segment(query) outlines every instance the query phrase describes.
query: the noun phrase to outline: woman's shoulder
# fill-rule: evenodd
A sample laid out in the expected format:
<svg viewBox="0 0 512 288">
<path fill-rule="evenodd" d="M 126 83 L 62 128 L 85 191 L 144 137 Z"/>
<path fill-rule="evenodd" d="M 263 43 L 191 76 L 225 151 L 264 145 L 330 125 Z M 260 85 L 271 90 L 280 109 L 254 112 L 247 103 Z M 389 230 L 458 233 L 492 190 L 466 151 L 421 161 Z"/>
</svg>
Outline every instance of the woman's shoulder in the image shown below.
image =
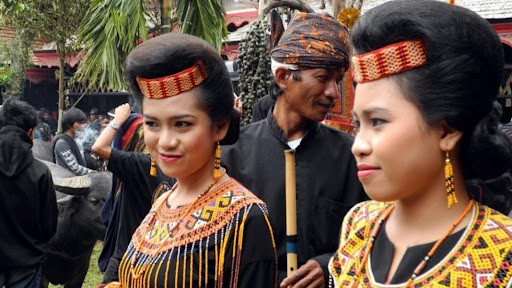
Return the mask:
<svg viewBox="0 0 512 288">
<path fill-rule="evenodd" d="M 378 217 L 388 208 L 392 205 L 392 202 L 381 202 L 372 200 L 368 200 L 359 203 L 353 206 L 350 210 L 345 217 L 356 217 L 358 221 L 366 221 L 374 219 Z"/>
<path fill-rule="evenodd" d="M 485 233 L 499 233 L 503 235 L 499 238 L 505 241 L 505 238 L 512 243 L 512 219 L 506 215 L 503 214 L 485 205 L 479 204 L 479 210 L 476 221 L 482 221 L 483 227 L 485 227 L 481 230 Z"/>
<path fill-rule="evenodd" d="M 359 231 L 365 231 L 366 226 L 371 225 L 371 223 L 376 222 L 381 216 L 392 204 L 392 202 L 380 202 L 372 200 L 368 200 L 359 203 L 352 207 L 346 215 L 345 215 L 340 233 L 341 239 L 345 239 L 351 236 L 349 234 Z"/>
<path fill-rule="evenodd" d="M 253 193 L 238 181 L 231 177 L 231 178 L 222 185 L 217 189 L 220 189 L 222 193 L 218 194 L 222 197 L 232 197 L 232 203 L 236 202 L 241 200 L 247 203 L 247 205 L 252 204 L 258 204 L 265 205 L 265 203 Z"/>
</svg>

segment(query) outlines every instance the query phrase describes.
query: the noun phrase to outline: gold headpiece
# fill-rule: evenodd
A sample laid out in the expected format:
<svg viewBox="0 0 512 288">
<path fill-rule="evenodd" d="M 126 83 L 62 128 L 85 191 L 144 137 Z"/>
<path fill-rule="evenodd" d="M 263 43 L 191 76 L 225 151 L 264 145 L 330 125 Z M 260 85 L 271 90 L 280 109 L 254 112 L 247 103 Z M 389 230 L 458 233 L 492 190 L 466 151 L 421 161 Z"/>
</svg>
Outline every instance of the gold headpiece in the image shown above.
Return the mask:
<svg viewBox="0 0 512 288">
<path fill-rule="evenodd" d="M 207 68 L 199 59 L 192 67 L 177 73 L 170 75 L 152 79 L 147 79 L 136 76 L 136 80 L 143 95 L 148 98 L 153 99 L 161 99 L 178 95 L 194 88 L 201 84 L 207 77 Z"/>
<path fill-rule="evenodd" d="M 359 83 L 362 83 L 376 80 L 396 74 L 424 65 L 427 61 L 422 40 L 409 40 L 392 44 L 370 52 L 358 55 L 352 56 L 352 69 L 354 80 Z"/>
</svg>

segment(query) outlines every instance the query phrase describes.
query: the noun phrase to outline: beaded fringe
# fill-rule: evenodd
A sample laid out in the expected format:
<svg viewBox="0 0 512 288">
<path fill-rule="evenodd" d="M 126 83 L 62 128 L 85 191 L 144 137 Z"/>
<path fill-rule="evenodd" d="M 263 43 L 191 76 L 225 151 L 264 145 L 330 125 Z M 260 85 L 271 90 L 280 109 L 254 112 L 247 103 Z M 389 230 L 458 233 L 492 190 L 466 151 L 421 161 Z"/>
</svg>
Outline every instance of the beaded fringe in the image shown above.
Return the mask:
<svg viewBox="0 0 512 288">
<path fill-rule="evenodd" d="M 174 286 L 170 285 L 165 287 L 186 288 L 196 288 L 207 287 L 208 283 L 208 249 L 210 241 L 214 241 L 215 260 L 214 275 L 215 287 L 223 287 L 223 278 L 226 252 L 232 249 L 231 270 L 229 287 L 236 288 L 238 283 L 239 271 L 241 259 L 244 230 L 247 217 L 252 205 L 244 207 L 244 211 L 239 211 L 227 225 L 213 234 L 207 237 L 180 247 L 176 247 L 153 256 L 145 254 L 135 251 L 135 248 L 131 242 L 120 264 L 119 278 L 124 281 L 128 279 L 129 283 L 111 283 L 106 287 L 131 287 L 136 288 L 149 287 L 156 283 L 160 274 L 161 269 L 165 269 L 165 284 L 169 281 L 168 277 L 169 273 L 174 273 Z M 262 211 L 270 230 L 272 244 L 275 252 L 275 243 L 274 238 L 268 217 L 268 212 L 264 207 L 256 204 Z M 169 271 L 172 257 L 176 253 L 176 266 L 174 271 Z M 198 263 L 197 279 L 194 281 L 194 262 Z M 233 233 L 233 243 L 232 247 L 228 247 L 228 240 Z M 194 247 L 199 247 L 198 256 L 194 256 Z M 130 259 L 136 257 L 135 264 L 130 266 Z M 206 245 L 203 248 L 203 241 Z"/>
</svg>

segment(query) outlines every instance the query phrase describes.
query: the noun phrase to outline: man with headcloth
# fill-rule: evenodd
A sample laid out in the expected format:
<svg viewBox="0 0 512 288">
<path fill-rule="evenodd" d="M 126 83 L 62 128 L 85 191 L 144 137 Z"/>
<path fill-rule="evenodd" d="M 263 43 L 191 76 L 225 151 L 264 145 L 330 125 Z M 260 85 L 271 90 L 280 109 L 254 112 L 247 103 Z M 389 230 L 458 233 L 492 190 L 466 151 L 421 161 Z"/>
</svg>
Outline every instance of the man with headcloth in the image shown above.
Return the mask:
<svg viewBox="0 0 512 288">
<path fill-rule="evenodd" d="M 347 30 L 330 16 L 311 13 L 297 13 L 275 48 L 271 52 L 273 70 L 275 78 L 269 93 L 277 100 L 266 119 L 241 128 L 239 142 L 222 148 L 222 161 L 229 174 L 266 202 L 275 234 L 278 257 L 280 287 L 324 287 L 328 276 L 327 265 L 329 258 L 337 247 L 341 221 L 351 206 L 367 198 L 356 176 L 356 163 L 350 151 L 353 139 L 350 135 L 319 123 L 333 106 L 336 98 L 341 97 L 338 85 L 348 67 L 348 49 Z M 285 180 L 285 167 L 284 150 L 295 149 L 296 166 L 297 238 L 298 269 L 285 279 L 286 275 Z"/>
</svg>

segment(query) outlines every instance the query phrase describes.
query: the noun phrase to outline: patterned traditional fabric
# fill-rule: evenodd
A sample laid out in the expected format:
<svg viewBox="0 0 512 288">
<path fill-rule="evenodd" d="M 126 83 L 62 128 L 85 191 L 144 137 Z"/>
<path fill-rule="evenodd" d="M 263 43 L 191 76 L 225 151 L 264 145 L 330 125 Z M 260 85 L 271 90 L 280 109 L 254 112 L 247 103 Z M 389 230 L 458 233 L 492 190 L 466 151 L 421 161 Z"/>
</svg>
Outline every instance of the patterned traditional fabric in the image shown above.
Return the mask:
<svg viewBox="0 0 512 288">
<path fill-rule="evenodd" d="M 205 66 L 201 61 L 197 61 L 192 67 L 175 74 L 153 79 L 147 79 L 136 76 L 136 80 L 143 95 L 148 98 L 153 99 L 160 99 L 174 96 L 190 90 L 199 85 L 207 78 L 207 70 Z"/>
<path fill-rule="evenodd" d="M 361 83 L 377 80 L 386 77 L 396 74 L 424 65 L 427 61 L 426 55 L 424 49 L 423 44 L 421 40 L 409 40 L 386 46 L 382 48 L 363 54 L 353 56 L 352 61 L 353 77 L 356 82 Z"/>
<path fill-rule="evenodd" d="M 134 234 L 120 265 L 119 272 L 120 283 L 112 283 L 106 287 L 160 287 L 164 283 L 170 287 L 213 287 L 214 282 L 216 287 L 237 287 L 241 265 L 246 261 L 257 262 L 259 259 L 242 259 L 242 251 L 246 229 L 255 229 L 246 227 L 249 211 L 253 208 L 260 210 L 259 215 L 264 214 L 266 234 L 271 236 L 258 246 L 251 246 L 251 249 L 264 247 L 271 242 L 273 264 L 277 261 L 273 236 L 264 203 L 250 192 L 234 179 L 230 179 L 214 190 L 207 193 L 190 206 L 185 206 L 172 209 L 168 206 L 167 201 L 170 191 L 163 194 L 154 204 L 151 210 Z M 270 277 L 272 284 L 277 274 L 274 266 L 274 271 Z M 224 273 L 226 266 L 230 272 Z M 227 284 L 226 279 L 231 280 Z M 183 286 L 177 284 L 181 282 Z"/>
<path fill-rule="evenodd" d="M 348 69 L 348 32 L 346 28 L 329 15 L 324 15 L 311 13 L 297 12 L 294 16 L 292 21 L 283 34 L 278 45 L 271 51 L 271 56 L 275 61 L 286 64 L 294 64 L 303 69 L 324 68 L 331 70 Z"/>
<path fill-rule="evenodd" d="M 443 260 L 431 269 L 424 272 L 416 278 L 411 287 L 510 287 L 512 271 L 512 219 L 492 209 L 477 203 L 472 210 L 472 219 L 459 241 Z M 346 287 L 358 277 L 355 273 L 362 258 L 370 232 L 379 217 L 391 204 L 373 201 L 368 201 L 354 207 L 344 220 L 341 232 L 340 247 L 329 263 L 329 270 L 334 280 L 329 287 Z M 358 287 L 403 287 L 399 285 L 387 285 L 376 283 L 372 276 L 371 269 L 368 262 L 360 275 Z"/>
</svg>

